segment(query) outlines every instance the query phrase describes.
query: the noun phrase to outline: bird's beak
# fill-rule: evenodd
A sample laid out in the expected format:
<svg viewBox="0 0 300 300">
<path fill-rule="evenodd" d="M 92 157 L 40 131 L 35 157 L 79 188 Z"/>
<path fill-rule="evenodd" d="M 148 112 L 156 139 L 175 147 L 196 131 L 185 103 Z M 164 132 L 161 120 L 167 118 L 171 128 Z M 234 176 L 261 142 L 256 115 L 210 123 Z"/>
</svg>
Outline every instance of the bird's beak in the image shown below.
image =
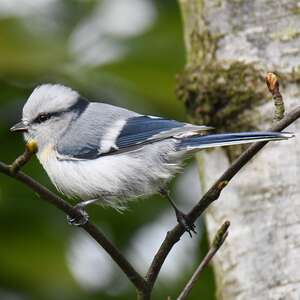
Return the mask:
<svg viewBox="0 0 300 300">
<path fill-rule="evenodd" d="M 28 130 L 28 124 L 26 124 L 22 121 L 16 124 L 12 127 L 10 129 L 11 132 L 27 132 Z"/>
</svg>

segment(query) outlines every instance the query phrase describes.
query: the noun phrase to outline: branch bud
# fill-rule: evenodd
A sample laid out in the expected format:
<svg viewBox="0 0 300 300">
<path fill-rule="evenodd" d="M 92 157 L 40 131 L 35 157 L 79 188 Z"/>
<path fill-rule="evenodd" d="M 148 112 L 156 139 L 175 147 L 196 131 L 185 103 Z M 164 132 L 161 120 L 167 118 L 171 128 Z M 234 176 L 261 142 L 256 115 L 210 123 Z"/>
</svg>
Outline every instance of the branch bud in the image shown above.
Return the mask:
<svg viewBox="0 0 300 300">
<path fill-rule="evenodd" d="M 267 86 L 271 94 L 274 95 L 277 90 L 278 92 L 279 87 L 279 83 L 278 78 L 274 73 L 269 72 L 268 74 L 267 72 L 266 78 L 265 78 Z"/>
</svg>

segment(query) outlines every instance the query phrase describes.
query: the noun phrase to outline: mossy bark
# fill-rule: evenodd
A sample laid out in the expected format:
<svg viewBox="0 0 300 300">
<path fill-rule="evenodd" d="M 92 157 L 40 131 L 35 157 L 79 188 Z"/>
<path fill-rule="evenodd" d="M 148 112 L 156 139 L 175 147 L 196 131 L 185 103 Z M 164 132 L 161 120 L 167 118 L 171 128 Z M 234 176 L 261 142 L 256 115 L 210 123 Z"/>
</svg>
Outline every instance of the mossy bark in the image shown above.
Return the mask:
<svg viewBox="0 0 300 300">
<path fill-rule="evenodd" d="M 287 0 L 280 4 L 275 1 L 260 0 L 248 1 L 226 0 L 179 0 L 183 18 L 184 37 L 187 54 L 186 68 L 177 77 L 177 96 L 184 103 L 190 120 L 195 123 L 213 126 L 218 132 L 260 130 L 267 129 L 273 121 L 274 111 L 273 103 L 264 81 L 267 72 L 274 71 L 280 75 L 283 94 L 287 111 L 299 104 L 300 94 L 299 82 L 300 58 L 300 22 L 298 5 L 295 1 Z M 206 215 L 208 230 L 212 234 L 225 218 L 231 219 L 232 225 L 229 239 L 214 262 L 219 299 L 299 299 L 300 292 L 300 270 L 293 268 L 291 261 L 300 263 L 299 248 L 296 237 L 300 232 L 300 207 L 295 200 L 300 197 L 300 191 L 295 175 L 300 173 L 300 167 L 297 155 L 300 151 L 300 146 L 296 140 L 269 145 L 225 190 L 220 200 L 209 209 Z M 198 165 L 201 169 L 201 187 L 208 187 L 228 165 L 241 151 L 241 147 L 232 147 L 225 150 L 219 149 L 198 154 Z M 288 130 L 295 131 L 299 130 L 300 125 L 297 123 Z M 298 249 L 297 253 L 291 249 Z"/>
</svg>

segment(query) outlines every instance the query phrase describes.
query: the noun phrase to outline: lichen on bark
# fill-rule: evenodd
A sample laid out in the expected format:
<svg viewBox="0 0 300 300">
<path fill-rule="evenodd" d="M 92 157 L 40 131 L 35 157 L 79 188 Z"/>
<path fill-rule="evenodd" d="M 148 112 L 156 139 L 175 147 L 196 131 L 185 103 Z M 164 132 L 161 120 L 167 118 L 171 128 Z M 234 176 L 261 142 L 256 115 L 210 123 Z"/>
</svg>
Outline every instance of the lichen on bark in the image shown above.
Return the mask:
<svg viewBox="0 0 300 300">
<path fill-rule="evenodd" d="M 176 92 L 177 96 L 185 105 L 189 119 L 192 123 L 208 125 L 214 127 L 220 132 L 243 131 L 258 130 L 257 126 L 260 116 L 256 112 L 257 107 L 267 101 L 268 96 L 264 80 L 263 73 L 258 67 L 253 64 L 236 61 L 229 61 L 217 62 L 214 55 L 217 48 L 217 43 L 218 39 L 212 36 L 209 32 L 205 31 L 203 35 L 199 36 L 192 32 L 191 38 L 193 44 L 192 48 L 196 53 L 190 57 L 192 63 L 187 65 L 183 72 L 177 75 L 177 83 Z M 225 148 L 230 161 L 239 155 L 244 148 L 243 146 Z"/>
<path fill-rule="evenodd" d="M 253 111 L 259 105 L 266 101 L 267 97 L 264 80 L 259 71 L 254 65 L 236 61 L 226 64 L 227 63 L 218 64 L 212 61 L 210 64 L 194 67 L 188 67 L 182 73 L 177 76 L 177 86 L 176 93 L 178 98 L 184 103 L 191 121 L 197 124 L 204 124 L 215 127 L 220 131 L 232 131 L 237 129 L 242 130 L 253 130 L 257 129 L 256 124 L 257 120 Z M 246 114 L 251 111 L 252 117 Z"/>
</svg>

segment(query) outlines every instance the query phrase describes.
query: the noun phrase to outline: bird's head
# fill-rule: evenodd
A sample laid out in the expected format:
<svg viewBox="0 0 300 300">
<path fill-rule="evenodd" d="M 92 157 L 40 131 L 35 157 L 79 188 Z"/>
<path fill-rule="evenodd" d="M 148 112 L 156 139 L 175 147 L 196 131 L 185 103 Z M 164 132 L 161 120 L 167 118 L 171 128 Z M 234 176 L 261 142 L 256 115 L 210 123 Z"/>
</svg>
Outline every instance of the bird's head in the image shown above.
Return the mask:
<svg viewBox="0 0 300 300">
<path fill-rule="evenodd" d="M 23 107 L 22 120 L 17 124 L 11 128 L 11 132 L 23 132 L 26 140 L 32 139 L 36 140 L 39 150 L 50 143 L 53 144 L 57 141 L 69 125 L 86 106 L 87 102 L 81 98 L 77 92 L 66 86 L 55 84 L 44 84 L 34 89 L 34 90 Z"/>
</svg>

